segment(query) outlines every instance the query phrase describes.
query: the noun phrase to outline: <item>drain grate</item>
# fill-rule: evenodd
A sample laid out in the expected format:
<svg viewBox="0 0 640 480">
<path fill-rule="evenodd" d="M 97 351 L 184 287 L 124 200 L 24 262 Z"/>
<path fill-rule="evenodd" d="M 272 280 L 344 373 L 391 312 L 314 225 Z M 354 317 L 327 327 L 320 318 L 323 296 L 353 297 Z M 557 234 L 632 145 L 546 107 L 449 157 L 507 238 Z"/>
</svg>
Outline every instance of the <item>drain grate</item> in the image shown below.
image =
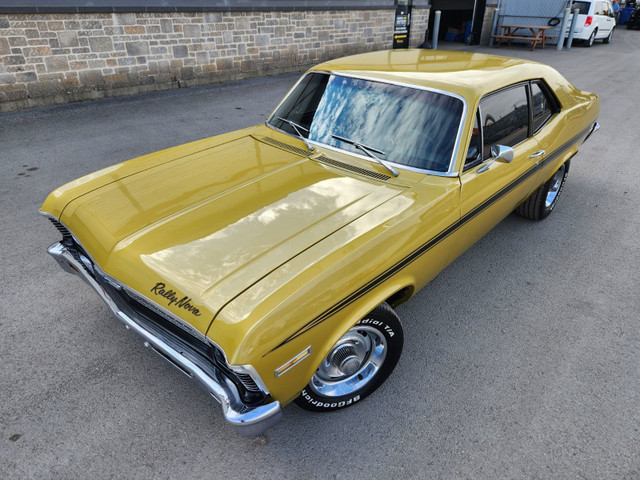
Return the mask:
<svg viewBox="0 0 640 480">
<path fill-rule="evenodd" d="M 310 152 L 273 139 L 269 137 L 260 137 L 260 140 L 264 142 L 299 155 L 302 156 L 308 156 Z"/>
<path fill-rule="evenodd" d="M 313 160 L 362 175 L 382 181 L 388 181 L 391 177 L 387 175 L 356 166 L 328 157 L 324 155 L 321 155 L 317 157 L 312 157 Z M 290 145 L 268 137 L 260 137 L 259 139 L 264 142 L 279 148 L 283 149 L 301 156 L 309 156 L 310 152 Z"/>
</svg>

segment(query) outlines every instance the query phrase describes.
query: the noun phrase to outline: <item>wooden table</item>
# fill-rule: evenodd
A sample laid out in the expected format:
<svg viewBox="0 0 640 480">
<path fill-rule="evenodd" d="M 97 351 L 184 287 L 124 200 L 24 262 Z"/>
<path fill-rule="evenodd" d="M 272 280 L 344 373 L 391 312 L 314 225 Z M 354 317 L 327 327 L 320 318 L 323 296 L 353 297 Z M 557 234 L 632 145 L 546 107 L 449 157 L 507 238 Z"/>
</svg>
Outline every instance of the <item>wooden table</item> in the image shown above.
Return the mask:
<svg viewBox="0 0 640 480">
<path fill-rule="evenodd" d="M 507 24 L 497 25 L 502 30 L 502 34 L 493 35 L 491 36 L 497 40 L 496 47 L 500 46 L 500 45 L 503 40 L 507 41 L 510 47 L 513 40 L 527 40 L 531 45 L 531 51 L 540 43 L 542 44 L 542 48 L 545 48 L 546 39 L 554 38 L 555 37 L 545 34 L 547 30 L 554 27 L 548 26 L 516 25 Z"/>
</svg>

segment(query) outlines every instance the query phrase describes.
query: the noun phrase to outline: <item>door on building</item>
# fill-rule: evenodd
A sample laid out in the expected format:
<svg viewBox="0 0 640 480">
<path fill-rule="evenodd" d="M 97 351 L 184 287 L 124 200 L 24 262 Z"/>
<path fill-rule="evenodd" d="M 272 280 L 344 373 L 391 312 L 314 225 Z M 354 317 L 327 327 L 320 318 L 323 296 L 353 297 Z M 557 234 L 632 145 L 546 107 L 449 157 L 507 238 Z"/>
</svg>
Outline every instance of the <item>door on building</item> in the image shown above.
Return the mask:
<svg viewBox="0 0 640 480">
<path fill-rule="evenodd" d="M 439 41 L 458 41 L 470 44 L 478 44 L 481 36 L 485 13 L 486 0 L 432 0 L 429 21 L 429 32 L 433 32 L 435 11 L 441 10 L 441 18 L 439 30 Z"/>
</svg>

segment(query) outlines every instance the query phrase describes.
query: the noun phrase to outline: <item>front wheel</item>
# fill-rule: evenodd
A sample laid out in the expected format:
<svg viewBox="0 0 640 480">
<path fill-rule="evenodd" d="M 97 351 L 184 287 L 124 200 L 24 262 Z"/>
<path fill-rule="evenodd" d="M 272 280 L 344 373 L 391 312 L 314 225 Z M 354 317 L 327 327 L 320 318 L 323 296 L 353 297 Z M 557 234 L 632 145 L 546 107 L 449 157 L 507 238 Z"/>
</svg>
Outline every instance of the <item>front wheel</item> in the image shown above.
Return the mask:
<svg viewBox="0 0 640 480">
<path fill-rule="evenodd" d="M 346 333 L 329 351 L 308 384 L 294 402 L 305 410 L 319 412 L 329 412 L 350 406 L 374 392 L 391 374 L 400 357 L 403 345 L 403 331 L 398 317 L 388 304 L 382 303 Z"/>
<path fill-rule="evenodd" d="M 560 167 L 548 181 L 540 187 L 520 205 L 515 210 L 518 215 L 534 220 L 541 220 L 547 217 L 555 207 L 557 203 L 563 188 L 569 171 L 570 161 L 563 163 Z"/>
<path fill-rule="evenodd" d="M 609 34 L 603 41 L 603 43 L 607 44 L 611 43 L 614 30 L 614 28 L 612 28 Z"/>
</svg>

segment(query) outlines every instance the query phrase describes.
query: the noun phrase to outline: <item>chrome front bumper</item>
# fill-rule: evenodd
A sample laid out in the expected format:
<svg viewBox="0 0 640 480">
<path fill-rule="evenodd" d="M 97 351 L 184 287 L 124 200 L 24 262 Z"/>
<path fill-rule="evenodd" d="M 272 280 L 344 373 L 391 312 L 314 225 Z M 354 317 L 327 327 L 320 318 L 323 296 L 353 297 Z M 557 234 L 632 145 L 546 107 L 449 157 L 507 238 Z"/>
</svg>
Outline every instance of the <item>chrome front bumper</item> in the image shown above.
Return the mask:
<svg viewBox="0 0 640 480">
<path fill-rule="evenodd" d="M 277 401 L 254 407 L 244 405 L 236 386 L 219 369 L 211 368 L 206 370 L 174 348 L 158 335 L 146 328 L 143 321 L 136 318 L 136 313 L 119 305 L 74 256 L 66 246 L 61 243 L 56 243 L 49 247 L 48 252 L 65 271 L 78 275 L 95 290 L 126 328 L 135 331 L 144 341 L 144 345 L 150 348 L 192 379 L 196 380 L 221 404 L 224 417 L 236 430 L 240 435 L 249 437 L 259 435 L 278 422 L 282 416 L 281 404 Z"/>
</svg>

